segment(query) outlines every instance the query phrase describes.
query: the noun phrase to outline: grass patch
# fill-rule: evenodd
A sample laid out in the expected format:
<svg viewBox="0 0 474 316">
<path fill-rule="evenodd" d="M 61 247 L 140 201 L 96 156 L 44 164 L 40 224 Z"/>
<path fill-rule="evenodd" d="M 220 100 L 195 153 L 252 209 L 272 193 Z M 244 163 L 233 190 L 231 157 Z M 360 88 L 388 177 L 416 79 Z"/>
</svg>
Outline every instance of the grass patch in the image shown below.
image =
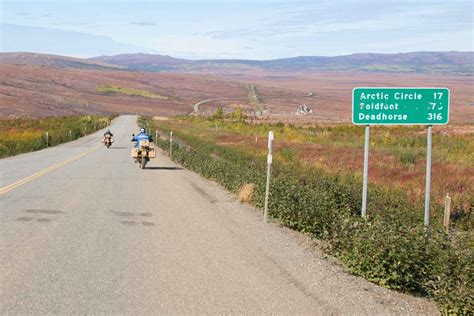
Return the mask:
<svg viewBox="0 0 474 316">
<path fill-rule="evenodd" d="M 95 87 L 96 92 L 109 95 L 118 94 L 130 96 L 136 96 L 153 99 L 168 100 L 170 97 L 156 93 L 144 90 L 119 86 L 117 85 L 112 85 L 102 84 Z"/>
<path fill-rule="evenodd" d="M 273 130 L 275 135 L 275 145 L 274 159 L 291 164 L 298 164 L 323 169 L 326 173 L 360 176 L 362 172 L 364 129 L 354 125 L 336 125 L 294 126 L 280 123 L 272 124 L 251 124 L 240 121 L 224 119 L 213 121 L 198 117 L 190 118 L 174 118 L 162 123 L 163 127 L 177 130 L 225 146 L 238 147 L 245 151 L 260 154 L 266 154 L 266 139 L 269 130 Z M 369 181 L 379 186 L 395 187 L 405 192 L 409 200 L 421 210 L 423 209 L 426 148 L 426 127 L 374 127 L 371 130 Z M 443 199 L 447 192 L 453 199 L 453 211 L 463 220 L 455 222 L 455 225 L 462 223 L 474 228 L 474 220 L 471 215 L 474 202 L 474 138 L 472 134 L 455 134 L 437 133 L 435 128 L 433 138 L 432 200 L 433 206 L 440 207 L 444 204 Z M 216 122 L 219 129 L 216 134 Z"/>
</svg>

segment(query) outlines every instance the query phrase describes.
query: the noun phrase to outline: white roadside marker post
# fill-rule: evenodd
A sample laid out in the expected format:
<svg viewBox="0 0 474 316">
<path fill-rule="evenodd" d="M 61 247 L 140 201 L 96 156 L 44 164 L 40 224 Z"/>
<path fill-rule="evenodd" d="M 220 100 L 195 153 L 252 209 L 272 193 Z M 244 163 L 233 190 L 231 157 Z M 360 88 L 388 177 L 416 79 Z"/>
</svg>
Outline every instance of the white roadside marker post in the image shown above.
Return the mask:
<svg viewBox="0 0 474 316">
<path fill-rule="evenodd" d="M 172 149 L 173 137 L 173 133 L 174 132 L 170 131 L 170 151 L 169 149 L 170 154 L 170 158 L 172 161 Z"/>
<path fill-rule="evenodd" d="M 155 130 L 155 145 L 157 143 L 158 139 L 158 132 L 159 131 Z"/>
<path fill-rule="evenodd" d="M 46 132 L 46 148 L 50 147 L 49 146 L 49 134 L 50 133 Z"/>
<path fill-rule="evenodd" d="M 370 125 L 366 125 L 365 132 L 364 156 L 363 178 L 363 183 L 362 204 L 361 215 L 364 219 L 366 216 L 367 201 L 368 179 L 368 169 L 369 153 Z"/>
<path fill-rule="evenodd" d="M 430 216 L 430 185 L 431 171 L 432 137 L 432 125 L 428 126 L 427 149 L 426 174 L 425 200 L 424 225 L 426 229 L 429 226 Z"/>
<path fill-rule="evenodd" d="M 444 220 L 443 222 L 446 233 L 447 234 L 449 234 L 450 219 L 451 209 L 451 198 L 448 193 L 447 195 L 446 193 L 445 201 Z"/>
<path fill-rule="evenodd" d="M 272 158 L 272 146 L 274 138 L 274 135 L 272 131 L 270 131 L 268 137 L 268 149 L 267 164 L 267 168 L 266 189 L 265 194 L 264 215 L 264 222 L 268 222 L 268 203 L 269 199 L 270 181 L 271 170 Z"/>
<path fill-rule="evenodd" d="M 72 132 L 73 131 L 69 130 L 69 138 L 71 142 L 72 140 Z"/>
</svg>

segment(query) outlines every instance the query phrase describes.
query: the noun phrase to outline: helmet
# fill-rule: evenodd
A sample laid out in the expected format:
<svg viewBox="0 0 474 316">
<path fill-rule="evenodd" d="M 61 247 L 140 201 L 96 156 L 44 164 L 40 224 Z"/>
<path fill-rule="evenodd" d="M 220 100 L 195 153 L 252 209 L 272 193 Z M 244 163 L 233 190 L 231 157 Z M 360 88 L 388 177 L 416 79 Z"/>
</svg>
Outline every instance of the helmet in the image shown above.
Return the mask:
<svg viewBox="0 0 474 316">
<path fill-rule="evenodd" d="M 140 131 L 141 133 L 145 133 L 145 129 L 143 128 L 141 128 Z"/>
</svg>

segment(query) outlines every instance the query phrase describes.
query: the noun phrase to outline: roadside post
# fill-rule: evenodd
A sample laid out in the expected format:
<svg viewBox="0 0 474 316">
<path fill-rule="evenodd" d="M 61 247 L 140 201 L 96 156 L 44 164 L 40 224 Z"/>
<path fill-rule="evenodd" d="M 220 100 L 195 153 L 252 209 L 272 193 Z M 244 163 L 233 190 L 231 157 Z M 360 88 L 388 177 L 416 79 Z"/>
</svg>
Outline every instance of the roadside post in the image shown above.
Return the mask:
<svg viewBox="0 0 474 316">
<path fill-rule="evenodd" d="M 268 149 L 267 164 L 267 168 L 266 189 L 265 194 L 264 215 L 264 222 L 268 222 L 268 204 L 269 200 L 270 180 L 271 171 L 272 159 L 272 146 L 274 138 L 274 136 L 273 131 L 269 131 L 268 140 Z"/>
<path fill-rule="evenodd" d="M 427 125 L 427 149 L 426 172 L 425 198 L 424 221 L 425 228 L 429 226 L 430 214 L 430 195 L 431 173 L 432 141 L 432 125 L 446 125 L 449 121 L 450 92 L 448 88 L 426 88 L 422 87 L 418 88 L 379 87 L 359 87 L 353 89 L 352 98 L 352 122 L 356 125 L 365 125 L 364 163 L 361 217 L 366 217 L 368 176 L 369 139 L 370 125 Z"/>
<path fill-rule="evenodd" d="M 158 139 L 158 132 L 159 131 L 155 130 L 155 145 L 157 143 Z"/>
<path fill-rule="evenodd" d="M 425 195 L 425 199 L 424 222 L 424 226 L 427 227 L 429 226 L 430 216 L 430 195 L 431 173 L 431 168 L 432 146 L 432 125 L 428 125 L 427 138 L 427 149 L 426 168 Z"/>
<path fill-rule="evenodd" d="M 449 234 L 450 221 L 451 211 L 451 198 L 448 193 L 447 195 L 446 193 L 445 201 L 444 218 L 443 225 L 445 229 L 446 234 Z"/>
<path fill-rule="evenodd" d="M 366 216 L 367 197 L 368 183 L 368 164 L 369 158 L 370 130 L 370 125 L 366 125 L 365 130 L 364 156 L 363 177 L 363 185 L 362 202 L 361 215 L 364 219 Z"/>
<path fill-rule="evenodd" d="M 72 140 L 72 132 L 73 131 L 69 130 L 69 138 L 71 142 Z"/>
<path fill-rule="evenodd" d="M 174 132 L 170 131 L 170 147 L 169 151 L 170 155 L 170 159 L 172 160 L 172 149 L 173 137 L 173 133 Z"/>
<path fill-rule="evenodd" d="M 50 147 L 49 146 L 49 134 L 50 133 L 46 132 L 46 148 Z"/>
</svg>

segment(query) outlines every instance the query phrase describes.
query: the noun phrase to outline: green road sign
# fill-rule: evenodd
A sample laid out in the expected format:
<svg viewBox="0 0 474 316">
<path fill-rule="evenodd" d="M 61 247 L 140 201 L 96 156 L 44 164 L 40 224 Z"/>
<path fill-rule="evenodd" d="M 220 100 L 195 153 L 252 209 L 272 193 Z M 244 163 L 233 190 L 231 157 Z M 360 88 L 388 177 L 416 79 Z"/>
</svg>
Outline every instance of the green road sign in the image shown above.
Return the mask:
<svg viewBox="0 0 474 316">
<path fill-rule="evenodd" d="M 360 87 L 353 90 L 352 120 L 354 124 L 361 125 L 444 125 L 448 123 L 449 119 L 449 110 L 450 92 L 448 88 L 392 88 Z"/>
</svg>

